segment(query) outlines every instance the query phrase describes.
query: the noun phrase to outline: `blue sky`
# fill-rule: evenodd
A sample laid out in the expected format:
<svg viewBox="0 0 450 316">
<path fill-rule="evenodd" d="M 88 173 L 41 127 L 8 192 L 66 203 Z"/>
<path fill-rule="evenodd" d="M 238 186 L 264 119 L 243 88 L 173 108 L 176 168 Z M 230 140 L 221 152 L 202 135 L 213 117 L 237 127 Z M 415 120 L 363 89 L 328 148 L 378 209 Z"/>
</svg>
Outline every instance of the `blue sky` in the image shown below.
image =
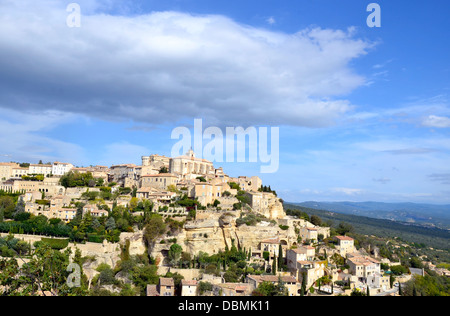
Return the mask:
<svg viewBox="0 0 450 316">
<path fill-rule="evenodd" d="M 448 1 L 375 1 L 381 6 L 381 28 L 369 28 L 366 23 L 368 1 L 355 0 L 255 1 L 133 1 L 99 0 L 67 1 L 45 0 L 40 1 L 6 0 L 0 4 L 0 130 L 0 161 L 69 161 L 79 166 L 124 163 L 140 163 L 140 156 L 156 153 L 169 156 L 176 141 L 170 138 L 173 128 L 181 126 L 192 127 L 195 118 L 203 119 L 205 126 L 274 126 L 280 129 L 280 163 L 277 173 L 260 174 L 261 163 L 215 163 L 231 175 L 258 175 L 286 201 L 365 201 L 450 203 L 450 108 L 449 93 L 450 83 Z M 81 7 L 81 28 L 68 28 L 66 6 L 76 1 Z"/>
</svg>

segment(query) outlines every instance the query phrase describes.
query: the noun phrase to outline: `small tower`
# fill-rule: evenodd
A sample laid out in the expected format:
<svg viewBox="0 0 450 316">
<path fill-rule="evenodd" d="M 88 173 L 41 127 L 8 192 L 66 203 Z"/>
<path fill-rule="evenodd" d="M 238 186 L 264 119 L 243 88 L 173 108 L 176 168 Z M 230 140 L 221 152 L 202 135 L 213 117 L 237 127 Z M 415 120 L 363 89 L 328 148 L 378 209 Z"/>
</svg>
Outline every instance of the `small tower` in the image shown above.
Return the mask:
<svg viewBox="0 0 450 316">
<path fill-rule="evenodd" d="M 192 147 L 187 153 L 186 156 L 188 156 L 190 158 L 195 158 L 195 154 L 193 150 L 192 151 Z"/>
<path fill-rule="evenodd" d="M 142 156 L 142 166 L 149 166 L 150 164 L 150 157 L 148 156 Z"/>
</svg>

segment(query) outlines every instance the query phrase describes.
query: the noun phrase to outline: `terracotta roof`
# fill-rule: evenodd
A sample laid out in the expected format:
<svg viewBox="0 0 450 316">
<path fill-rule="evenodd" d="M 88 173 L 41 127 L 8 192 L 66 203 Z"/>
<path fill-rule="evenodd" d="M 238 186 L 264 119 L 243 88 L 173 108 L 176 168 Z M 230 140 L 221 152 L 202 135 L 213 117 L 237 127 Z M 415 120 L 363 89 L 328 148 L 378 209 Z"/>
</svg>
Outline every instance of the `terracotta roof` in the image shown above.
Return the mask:
<svg viewBox="0 0 450 316">
<path fill-rule="evenodd" d="M 335 236 L 336 239 L 343 240 L 354 240 L 353 238 L 346 236 Z"/>
<path fill-rule="evenodd" d="M 248 288 L 247 286 L 239 285 L 240 286 L 236 286 L 235 291 L 238 292 L 245 292 Z"/>
<path fill-rule="evenodd" d="M 195 280 L 182 280 L 181 282 L 182 286 L 197 286 L 197 283 L 199 283 Z"/>
<path fill-rule="evenodd" d="M 173 278 L 160 278 L 160 285 L 163 286 L 174 286 L 174 282 Z"/>
<path fill-rule="evenodd" d="M 147 285 L 147 296 L 160 296 L 157 290 L 157 286 L 155 285 Z"/>
<path fill-rule="evenodd" d="M 248 277 L 255 280 L 259 282 L 278 282 L 280 278 L 279 276 L 273 275 L 249 275 Z M 284 282 L 290 282 L 288 283 L 296 282 L 296 278 L 292 276 L 281 276 L 281 281 Z"/>
<path fill-rule="evenodd" d="M 348 260 L 356 264 L 365 265 L 365 266 L 375 264 L 379 264 L 379 261 L 367 256 L 360 256 L 358 257 L 354 257 L 348 258 Z"/>
</svg>

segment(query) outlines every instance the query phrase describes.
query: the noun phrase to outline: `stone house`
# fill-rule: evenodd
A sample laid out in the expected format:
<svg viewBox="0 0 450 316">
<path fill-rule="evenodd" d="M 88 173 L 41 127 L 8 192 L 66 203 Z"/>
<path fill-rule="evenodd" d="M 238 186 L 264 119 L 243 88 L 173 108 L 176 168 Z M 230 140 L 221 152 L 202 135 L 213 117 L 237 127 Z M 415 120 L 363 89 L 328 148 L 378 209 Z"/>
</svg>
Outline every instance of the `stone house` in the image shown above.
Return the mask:
<svg viewBox="0 0 450 316">
<path fill-rule="evenodd" d="M 313 261 L 315 256 L 315 248 L 310 246 L 299 246 L 296 248 L 287 250 L 286 255 L 287 265 L 289 270 L 294 272 L 297 268 L 297 262 L 300 261 Z"/>
<path fill-rule="evenodd" d="M 146 188 L 140 188 L 136 193 L 136 197 L 139 199 L 144 199 L 149 200 L 155 203 L 162 204 L 169 204 L 174 197 L 176 197 L 176 193 L 168 191 L 164 191 L 158 190 L 154 188 L 148 187 L 144 187 Z"/>
<path fill-rule="evenodd" d="M 327 263 L 326 261 L 297 261 L 296 272 L 298 282 L 301 283 L 303 282 L 303 277 L 306 277 L 306 289 L 312 286 L 316 280 L 322 277 L 327 274 L 328 274 Z"/>
<path fill-rule="evenodd" d="M 281 219 L 285 217 L 286 215 L 284 211 L 283 206 L 279 198 L 272 193 L 264 192 L 257 192 L 251 191 L 245 193 L 248 198 L 250 207 L 256 212 L 261 214 L 266 217 L 272 220 Z"/>
<path fill-rule="evenodd" d="M 356 251 L 356 249 L 354 246 L 354 239 L 350 237 L 346 236 L 337 236 L 333 237 L 338 241 L 338 246 L 337 244 L 336 248 L 339 252 L 340 255 L 345 258 L 347 254 L 352 253 Z"/>
<path fill-rule="evenodd" d="M 278 284 L 281 279 L 285 286 L 288 290 L 288 296 L 299 296 L 300 285 L 294 276 L 287 276 L 265 275 L 248 275 L 246 278 L 246 282 L 252 286 L 252 291 L 256 289 L 263 282 L 269 282 L 274 284 Z"/>
<path fill-rule="evenodd" d="M 147 296 L 175 296 L 175 286 L 173 278 L 165 278 L 161 277 L 159 280 L 159 284 L 157 285 L 147 285 Z"/>
<path fill-rule="evenodd" d="M 196 296 L 197 294 L 197 290 L 198 282 L 195 280 L 182 280 L 181 283 L 181 296 Z"/>
<path fill-rule="evenodd" d="M 19 168 L 19 164 L 15 163 L 2 163 L 4 162 L 0 163 L 0 180 L 7 180 L 11 178 L 12 176 L 13 170 L 11 169 L 15 168 Z"/>
<path fill-rule="evenodd" d="M 62 176 L 69 172 L 74 166 L 70 163 L 54 162 L 52 166 L 52 175 L 58 176 Z"/>
<path fill-rule="evenodd" d="M 253 288 L 250 284 L 246 283 L 222 283 L 220 284 L 213 284 L 213 288 L 212 293 L 213 291 L 214 296 L 229 296 L 227 297 L 236 296 L 251 296 L 252 290 L 253 292 Z"/>
<path fill-rule="evenodd" d="M 299 234 L 302 239 L 302 241 L 308 241 L 317 242 L 318 240 L 318 229 L 315 227 L 302 227 L 298 230 L 300 231 Z"/>
<path fill-rule="evenodd" d="M 167 188 L 171 185 L 172 185 L 176 186 L 177 182 L 177 176 L 173 174 L 167 173 L 163 173 L 165 174 L 147 175 L 143 175 L 141 178 L 140 187 L 142 188 L 146 188 L 148 187 L 160 190 L 167 190 Z"/>
<path fill-rule="evenodd" d="M 376 274 L 380 274 L 380 262 L 368 256 L 353 256 L 355 257 L 350 256 L 347 260 L 347 264 L 349 265 L 349 273 L 357 277 L 362 280 L 366 280 L 367 278 Z"/>
</svg>

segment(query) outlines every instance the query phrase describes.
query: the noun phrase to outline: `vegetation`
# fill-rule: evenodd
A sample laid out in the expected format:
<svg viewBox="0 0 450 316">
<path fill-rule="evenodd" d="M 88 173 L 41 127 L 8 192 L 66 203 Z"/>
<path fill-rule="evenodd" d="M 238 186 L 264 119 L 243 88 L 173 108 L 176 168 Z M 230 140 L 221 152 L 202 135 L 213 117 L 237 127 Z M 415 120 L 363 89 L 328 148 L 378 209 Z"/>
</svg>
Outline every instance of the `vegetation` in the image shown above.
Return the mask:
<svg viewBox="0 0 450 316">
<path fill-rule="evenodd" d="M 81 296 L 88 294 L 86 284 L 82 278 L 79 287 L 70 287 L 67 282 L 71 273 L 66 270 L 69 264 L 70 250 L 64 252 L 53 250 L 47 243 L 43 243 L 31 252 L 29 262 L 23 264 L 20 268 L 16 258 L 0 258 L 0 295 L 5 296 Z"/>
<path fill-rule="evenodd" d="M 286 205 L 288 215 L 296 215 L 302 217 L 307 217 L 314 215 L 319 216 L 323 223 L 331 227 L 333 233 L 337 233 L 339 228 L 339 223 L 344 223 L 353 229 L 349 232 L 360 235 L 377 236 L 383 238 L 390 238 L 410 244 L 414 248 L 420 249 L 428 256 L 442 259 L 443 261 L 450 262 L 450 231 L 436 228 L 431 228 L 381 219 L 376 219 L 367 217 L 344 214 L 320 210 L 293 205 Z M 429 249 L 429 247 L 443 249 L 444 252 L 437 253 Z"/>
<path fill-rule="evenodd" d="M 415 275 L 411 280 L 407 282 L 403 288 L 402 293 L 403 296 L 450 296 L 450 280 L 445 276 L 438 276 L 435 272 L 429 271 L 425 276 L 421 276 Z"/>
<path fill-rule="evenodd" d="M 280 278 L 279 283 L 275 284 L 271 282 L 266 282 L 266 281 L 259 284 L 258 288 L 253 291 L 252 296 L 288 296 L 288 291 Z"/>
<path fill-rule="evenodd" d="M 262 186 L 257 190 L 260 192 L 267 192 L 272 193 L 276 196 L 277 196 L 276 191 L 272 190 L 270 186 Z"/>
<path fill-rule="evenodd" d="M 269 221 L 267 218 L 262 215 L 256 213 L 250 212 L 249 212 L 244 215 L 242 212 L 240 218 L 236 219 L 236 223 L 239 227 L 241 225 L 254 226 L 262 221 Z"/>
<path fill-rule="evenodd" d="M 65 175 L 60 178 L 60 184 L 66 188 L 77 187 L 94 187 L 96 183 L 96 182 L 93 177 L 92 173 L 88 172 L 86 173 L 82 173 L 70 171 Z"/>
</svg>

